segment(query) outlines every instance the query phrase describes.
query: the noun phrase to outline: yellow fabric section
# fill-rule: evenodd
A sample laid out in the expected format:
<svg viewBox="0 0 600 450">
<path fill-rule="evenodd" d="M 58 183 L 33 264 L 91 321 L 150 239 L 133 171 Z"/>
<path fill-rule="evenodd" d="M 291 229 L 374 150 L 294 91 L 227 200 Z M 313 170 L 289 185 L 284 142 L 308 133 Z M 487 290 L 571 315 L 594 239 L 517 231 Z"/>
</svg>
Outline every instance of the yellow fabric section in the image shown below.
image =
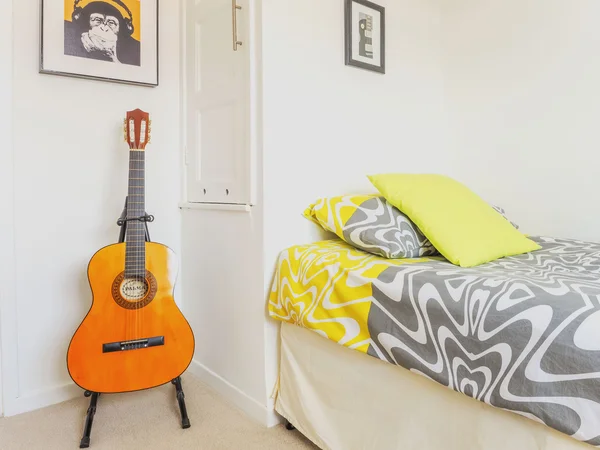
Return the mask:
<svg viewBox="0 0 600 450">
<path fill-rule="evenodd" d="M 343 234 L 344 226 L 360 206 L 369 199 L 379 196 L 375 195 L 351 195 L 323 198 L 310 205 L 304 212 L 304 216 L 329 231 L 334 233 L 343 239 Z"/>
<path fill-rule="evenodd" d="M 464 267 L 472 267 L 504 257 L 540 250 L 540 246 L 522 234 L 482 199 L 462 184 L 446 176 L 428 174 L 424 175 L 414 174 L 383 174 L 368 177 L 374 185 L 387 200 L 410 218 L 441 254 L 454 264 Z"/>
<path fill-rule="evenodd" d="M 368 317 L 371 305 L 372 293 L 372 283 L 386 268 L 427 260 L 419 259 L 391 260 L 363 252 L 339 240 L 317 242 L 312 244 L 292 247 L 281 253 L 271 291 L 268 308 L 270 316 L 278 320 L 313 330 L 327 338 L 347 347 L 366 353 L 371 342 L 368 327 Z"/>
<path fill-rule="evenodd" d="M 134 32 L 132 36 L 135 40 L 140 41 L 141 39 L 141 4 L 140 0 L 121 0 L 128 7 L 132 14 L 133 20 Z M 124 8 L 117 3 L 110 0 L 84 0 L 77 5 L 82 8 L 83 8 L 93 1 L 104 1 L 113 6 L 120 11 L 124 18 L 129 18 L 129 15 Z M 64 0 L 64 20 L 68 21 L 72 21 L 72 14 L 74 10 L 74 0 Z"/>
</svg>

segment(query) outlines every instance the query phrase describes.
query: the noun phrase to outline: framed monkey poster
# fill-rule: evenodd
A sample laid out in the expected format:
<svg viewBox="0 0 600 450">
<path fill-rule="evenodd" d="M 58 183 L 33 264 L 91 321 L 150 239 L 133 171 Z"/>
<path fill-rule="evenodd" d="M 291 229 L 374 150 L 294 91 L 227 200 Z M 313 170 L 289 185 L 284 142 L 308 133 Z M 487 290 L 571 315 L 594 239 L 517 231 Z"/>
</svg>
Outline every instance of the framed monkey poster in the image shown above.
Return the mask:
<svg viewBox="0 0 600 450">
<path fill-rule="evenodd" d="M 43 73 L 149 86 L 158 86 L 158 0 L 42 0 L 41 33 L 40 72 Z"/>
</svg>

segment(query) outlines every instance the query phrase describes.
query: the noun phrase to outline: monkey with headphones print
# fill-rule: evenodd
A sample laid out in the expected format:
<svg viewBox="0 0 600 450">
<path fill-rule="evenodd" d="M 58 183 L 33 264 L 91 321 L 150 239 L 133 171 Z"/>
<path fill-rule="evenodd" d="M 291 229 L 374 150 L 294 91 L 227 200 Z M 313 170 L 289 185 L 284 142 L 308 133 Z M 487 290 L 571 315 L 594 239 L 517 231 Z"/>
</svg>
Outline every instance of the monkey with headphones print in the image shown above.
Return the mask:
<svg viewBox="0 0 600 450">
<path fill-rule="evenodd" d="M 114 63 L 140 66 L 141 58 L 141 43 L 133 38 L 134 29 L 132 12 L 122 0 L 75 0 L 71 20 L 65 20 L 65 55 L 95 59 Z"/>
</svg>

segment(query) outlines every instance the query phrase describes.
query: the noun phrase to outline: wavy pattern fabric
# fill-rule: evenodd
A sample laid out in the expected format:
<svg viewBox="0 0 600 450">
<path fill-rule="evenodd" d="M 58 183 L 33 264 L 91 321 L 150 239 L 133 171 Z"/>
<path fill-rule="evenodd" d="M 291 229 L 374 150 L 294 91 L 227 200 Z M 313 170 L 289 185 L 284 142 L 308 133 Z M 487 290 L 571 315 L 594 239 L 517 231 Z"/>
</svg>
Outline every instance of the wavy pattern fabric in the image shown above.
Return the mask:
<svg viewBox="0 0 600 450">
<path fill-rule="evenodd" d="M 338 343 L 366 353 L 372 343 L 368 327 L 368 315 L 371 307 L 372 293 L 372 282 L 389 267 L 397 267 L 416 260 L 394 260 L 386 259 L 360 251 L 338 240 L 320 242 L 313 244 L 293 247 L 284 251 L 280 255 L 270 297 L 269 306 L 270 315 L 277 319 L 313 330 L 321 335 Z"/>
<path fill-rule="evenodd" d="M 509 219 L 504 209 L 501 207 L 495 205 L 491 205 L 493 209 L 497 211 L 499 213 L 507 220 L 511 223 L 512 226 L 518 230 L 519 228 L 518 224 L 517 224 Z"/>
<path fill-rule="evenodd" d="M 413 258 L 439 255 L 438 251 L 413 222 L 402 212 L 390 203 L 384 197 L 377 195 L 349 195 L 320 199 L 305 210 L 304 216 L 323 228 L 335 234 L 346 242 L 361 250 L 390 259 Z M 507 220 L 509 220 L 503 208 L 491 205 L 493 208 Z M 515 223 L 510 222 L 515 228 L 519 228 Z"/>
<path fill-rule="evenodd" d="M 416 260 L 388 260 L 363 253 L 336 240 L 288 249 L 282 253 L 268 308 L 272 317 L 309 328 L 338 343 L 415 372 L 449 388 L 489 404 L 527 417 L 595 446 L 600 446 L 600 245 L 580 241 L 540 237 L 532 239 L 542 246 L 541 250 L 528 254 L 505 258 L 474 268 L 459 268 L 440 258 Z"/>
<path fill-rule="evenodd" d="M 439 254 L 431 243 L 408 217 L 380 196 L 372 195 L 349 195 L 321 199 L 307 209 L 304 215 L 325 229 L 334 233 L 346 242 L 361 250 L 392 259 L 420 257 Z"/>
</svg>

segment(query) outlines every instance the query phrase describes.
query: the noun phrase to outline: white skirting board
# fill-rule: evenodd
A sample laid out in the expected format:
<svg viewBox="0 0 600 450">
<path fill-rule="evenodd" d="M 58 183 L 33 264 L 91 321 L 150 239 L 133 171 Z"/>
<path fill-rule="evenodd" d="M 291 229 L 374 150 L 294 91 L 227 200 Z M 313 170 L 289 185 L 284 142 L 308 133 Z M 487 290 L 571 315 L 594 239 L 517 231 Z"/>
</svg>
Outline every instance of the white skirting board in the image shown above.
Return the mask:
<svg viewBox="0 0 600 450">
<path fill-rule="evenodd" d="M 256 421 L 267 427 L 272 427 L 281 423 L 282 419 L 274 410 L 272 404 L 267 407 L 262 405 L 194 359 L 187 372 L 198 378 L 216 391 L 226 399 Z M 72 382 L 63 385 L 43 390 L 13 399 L 6 398 L 4 414 L 7 417 L 17 415 L 39 409 L 73 399 L 83 395 L 84 391 Z"/>
<path fill-rule="evenodd" d="M 28 412 L 70 400 L 79 396 L 83 396 L 84 391 L 72 382 L 66 384 L 42 390 L 13 399 L 5 398 L 5 406 L 4 415 L 8 417 Z"/>
<path fill-rule="evenodd" d="M 227 400 L 256 421 L 267 427 L 272 427 L 277 425 L 282 422 L 281 416 L 276 413 L 272 405 L 268 407 L 264 406 L 218 375 L 194 359 L 187 371 L 197 377 L 206 384 L 215 390 Z"/>
</svg>

